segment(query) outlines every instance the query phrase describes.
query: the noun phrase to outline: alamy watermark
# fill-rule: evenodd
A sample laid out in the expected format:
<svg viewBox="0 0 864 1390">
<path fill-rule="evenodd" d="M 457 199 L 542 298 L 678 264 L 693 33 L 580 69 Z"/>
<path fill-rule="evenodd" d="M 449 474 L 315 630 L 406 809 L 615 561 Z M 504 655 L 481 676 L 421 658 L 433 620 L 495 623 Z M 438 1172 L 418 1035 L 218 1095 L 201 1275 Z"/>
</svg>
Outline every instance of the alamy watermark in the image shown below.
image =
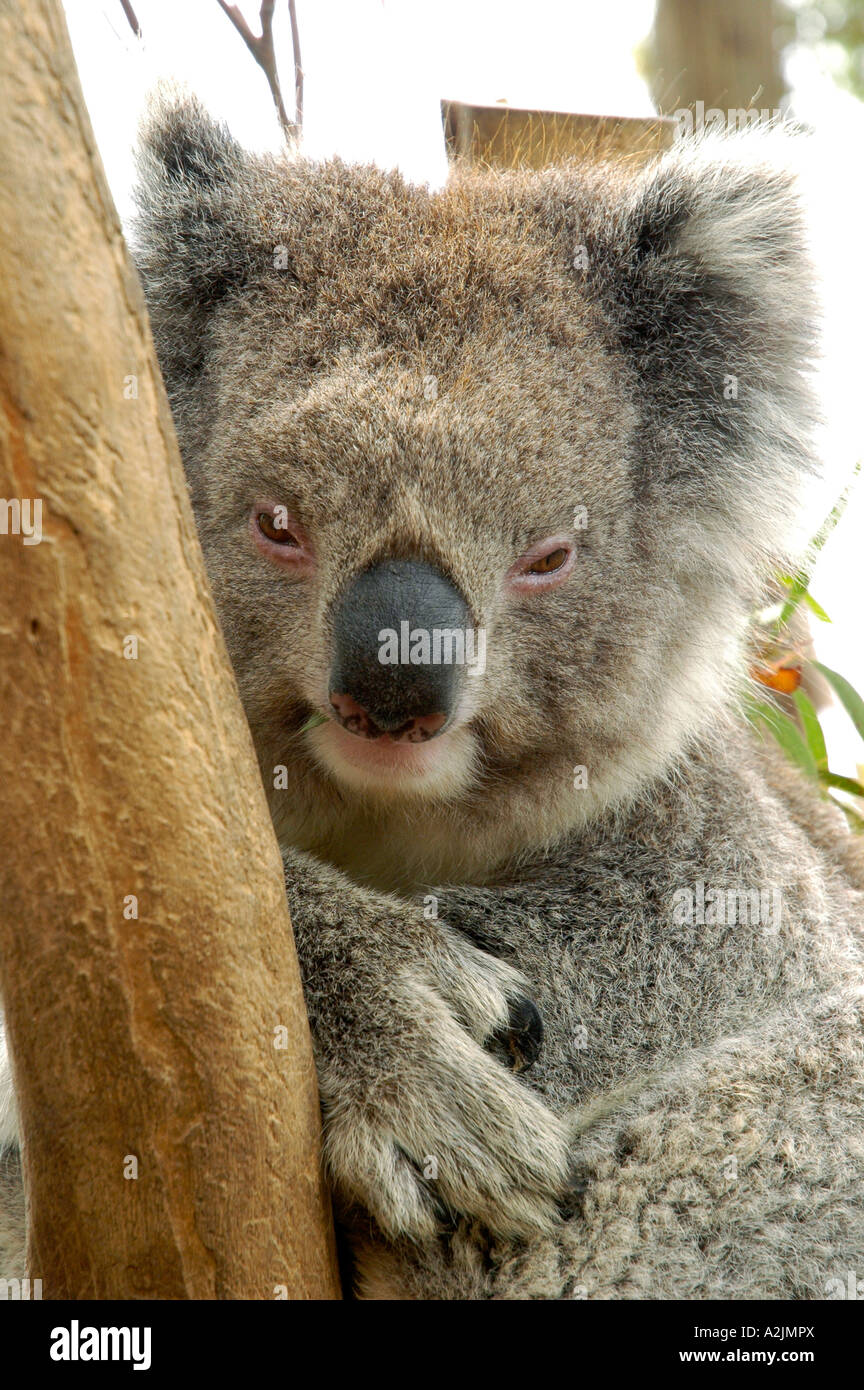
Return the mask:
<svg viewBox="0 0 864 1390">
<path fill-rule="evenodd" d="M 675 924 L 691 926 L 718 925 L 741 925 L 760 926 L 769 934 L 775 934 L 779 929 L 782 916 L 782 894 L 779 888 L 768 889 L 728 888 L 708 885 L 700 881 L 692 886 L 676 889 L 672 895 L 672 919 Z"/>
<path fill-rule="evenodd" d="M 454 628 L 412 629 L 409 621 L 403 619 L 398 632 L 393 628 L 382 629 L 378 635 L 379 646 L 378 659 L 381 664 L 416 665 L 465 665 L 473 676 L 483 674 L 486 666 L 486 629 Z"/>
<path fill-rule="evenodd" d="M 36 545 L 42 541 L 42 510 L 43 504 L 41 499 L 20 498 L 0 499 L 0 535 L 14 535 L 23 537 L 23 545 Z"/>
<path fill-rule="evenodd" d="M 859 1301 L 864 1300 L 864 1280 L 857 1279 L 857 1272 L 853 1270 L 845 1271 L 845 1277 L 835 1277 L 828 1280 L 824 1287 L 826 1298 L 830 1300 L 840 1300 Z"/>
<path fill-rule="evenodd" d="M 50 1358 L 55 1361 L 131 1362 L 133 1370 L 148 1370 L 151 1365 L 151 1328 L 135 1326 L 81 1326 L 79 1319 L 72 1319 L 69 1326 L 58 1325 L 51 1332 Z"/>
<path fill-rule="evenodd" d="M 671 114 L 678 123 L 679 135 L 684 137 L 705 131 L 720 134 L 728 134 L 751 129 L 781 120 L 783 114 L 781 108 L 729 108 L 725 110 L 718 108 L 710 108 L 706 111 L 704 101 L 696 101 L 695 108 L 678 108 Z"/>
<path fill-rule="evenodd" d="M 0 1301 L 26 1301 L 42 1299 L 42 1279 L 16 1278 L 8 1278 L 2 1277 L 0 1281 Z"/>
</svg>

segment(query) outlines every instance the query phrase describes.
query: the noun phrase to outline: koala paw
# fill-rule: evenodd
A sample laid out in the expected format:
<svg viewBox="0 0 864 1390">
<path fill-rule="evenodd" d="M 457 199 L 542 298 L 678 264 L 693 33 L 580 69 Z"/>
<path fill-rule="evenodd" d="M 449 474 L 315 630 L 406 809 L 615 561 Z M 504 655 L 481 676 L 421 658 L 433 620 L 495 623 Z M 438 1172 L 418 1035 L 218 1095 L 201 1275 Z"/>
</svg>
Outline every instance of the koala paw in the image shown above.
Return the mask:
<svg viewBox="0 0 864 1390">
<path fill-rule="evenodd" d="M 569 1173 L 567 1126 L 510 1073 L 528 1067 L 539 1053 L 543 1028 L 536 1006 L 526 997 L 524 980 L 511 967 L 453 935 L 447 950 L 431 953 L 419 967 L 416 961 L 395 978 L 386 1016 L 378 1015 L 375 1075 L 366 1070 L 362 1083 L 346 1072 L 347 1051 L 337 1065 L 322 1067 L 321 1087 L 325 1110 L 325 1151 L 331 1173 L 342 1193 L 366 1208 L 389 1237 L 431 1238 L 446 1220 L 462 1215 L 481 1220 L 493 1234 L 513 1237 L 549 1232 L 560 1219 L 558 1203 L 567 1189 Z"/>
</svg>

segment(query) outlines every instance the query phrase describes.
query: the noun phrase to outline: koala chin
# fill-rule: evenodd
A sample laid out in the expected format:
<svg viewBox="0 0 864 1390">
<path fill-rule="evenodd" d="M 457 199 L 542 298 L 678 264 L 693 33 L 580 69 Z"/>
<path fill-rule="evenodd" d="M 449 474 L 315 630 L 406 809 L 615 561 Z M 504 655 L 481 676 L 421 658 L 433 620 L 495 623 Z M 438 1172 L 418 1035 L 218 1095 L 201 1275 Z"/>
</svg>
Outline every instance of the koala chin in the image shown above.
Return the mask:
<svg viewBox="0 0 864 1390">
<path fill-rule="evenodd" d="M 840 815 L 748 730 L 738 712 L 748 617 L 791 552 L 804 485 L 817 467 L 811 370 L 818 344 L 815 281 L 793 169 L 795 140 L 779 133 L 681 143 L 643 167 L 572 164 L 537 172 L 457 173 L 435 194 L 378 168 L 249 155 L 190 96 L 157 95 L 142 132 L 135 250 L 212 588 L 278 833 L 319 1073 L 326 1164 L 358 1297 L 432 1299 L 818 1299 L 864 1261 L 864 931 L 864 852 Z"/>
<path fill-rule="evenodd" d="M 398 743 L 386 738 L 362 741 L 330 720 L 324 727 L 310 732 L 309 744 L 313 755 L 336 782 L 362 798 L 385 800 L 448 800 L 456 797 L 471 784 L 476 760 L 476 744 L 470 729 L 464 726 L 446 732 L 433 741 L 418 743 Z"/>
</svg>

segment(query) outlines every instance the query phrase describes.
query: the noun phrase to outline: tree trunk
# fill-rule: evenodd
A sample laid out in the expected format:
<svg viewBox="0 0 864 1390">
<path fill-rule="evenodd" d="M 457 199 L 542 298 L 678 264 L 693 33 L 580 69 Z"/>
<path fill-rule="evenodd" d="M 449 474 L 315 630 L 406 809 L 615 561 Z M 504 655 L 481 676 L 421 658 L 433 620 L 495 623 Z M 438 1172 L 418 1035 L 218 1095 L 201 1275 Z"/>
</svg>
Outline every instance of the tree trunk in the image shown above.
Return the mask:
<svg viewBox="0 0 864 1390">
<path fill-rule="evenodd" d="M 29 1214 L 28 1271 L 49 1298 L 338 1298 L 329 1204 L 320 1169 L 318 1098 L 308 1029 L 276 844 L 248 732 L 213 609 L 143 302 L 94 144 L 58 0 L 0 1 L 0 405 L 0 503 L 2 868 L 0 872 L 0 962 L 22 1125 Z"/>
<path fill-rule="evenodd" d="M 658 0 L 652 37 L 647 50 L 653 97 L 659 111 L 668 112 L 704 103 L 705 110 L 751 108 L 773 110 L 779 107 L 784 88 L 775 36 L 778 19 L 774 0 L 663 0 Z"/>
</svg>

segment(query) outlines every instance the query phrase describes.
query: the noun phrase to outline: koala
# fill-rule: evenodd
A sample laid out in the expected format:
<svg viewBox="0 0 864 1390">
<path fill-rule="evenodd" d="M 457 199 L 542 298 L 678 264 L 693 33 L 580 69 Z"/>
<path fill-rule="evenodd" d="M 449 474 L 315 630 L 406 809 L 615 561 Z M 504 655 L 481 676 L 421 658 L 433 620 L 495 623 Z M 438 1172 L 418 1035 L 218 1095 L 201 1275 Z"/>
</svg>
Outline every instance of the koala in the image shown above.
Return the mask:
<svg viewBox="0 0 864 1390">
<path fill-rule="evenodd" d="M 819 316 L 802 212 L 781 136 L 683 142 L 645 166 L 572 164 L 538 172 L 458 173 L 437 193 L 375 168 L 246 154 L 191 96 L 160 97 L 143 128 L 135 248 L 212 588 L 280 842 L 319 1075 L 326 1160 L 355 1295 L 383 1299 L 817 1299 L 864 1261 L 863 852 L 842 817 L 747 729 L 738 712 L 749 616 L 794 540 L 800 493 L 816 465 L 811 374 Z"/>
</svg>

